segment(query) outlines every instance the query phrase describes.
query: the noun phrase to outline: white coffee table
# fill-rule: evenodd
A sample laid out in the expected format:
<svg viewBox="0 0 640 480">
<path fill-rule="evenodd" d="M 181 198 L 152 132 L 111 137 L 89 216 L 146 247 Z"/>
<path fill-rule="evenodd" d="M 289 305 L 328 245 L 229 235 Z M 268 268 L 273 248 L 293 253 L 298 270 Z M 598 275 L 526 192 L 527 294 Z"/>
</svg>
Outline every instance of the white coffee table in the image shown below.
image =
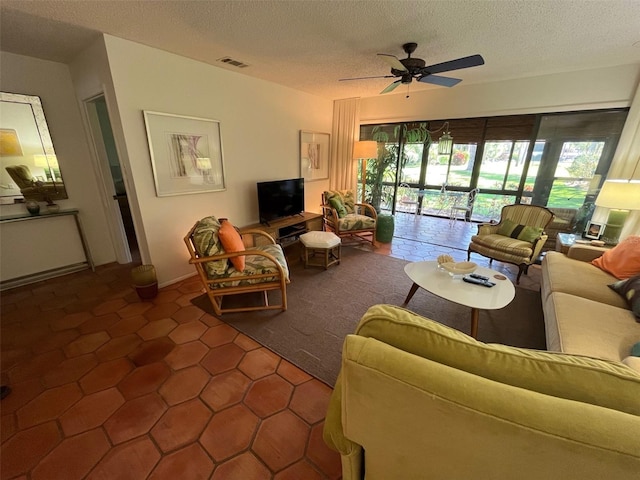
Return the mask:
<svg viewBox="0 0 640 480">
<path fill-rule="evenodd" d="M 471 337 L 477 338 L 479 310 L 489 310 L 503 308 L 512 301 L 515 295 L 515 289 L 513 283 L 503 275 L 496 271 L 488 268 L 478 267 L 474 273 L 486 276 L 497 285 L 490 288 L 465 282 L 459 277 L 451 277 L 448 272 L 437 269 L 437 261 L 421 261 L 407 264 L 404 269 L 406 274 L 414 282 L 402 306 L 405 307 L 418 289 L 422 288 L 442 298 L 471 308 Z"/>
</svg>

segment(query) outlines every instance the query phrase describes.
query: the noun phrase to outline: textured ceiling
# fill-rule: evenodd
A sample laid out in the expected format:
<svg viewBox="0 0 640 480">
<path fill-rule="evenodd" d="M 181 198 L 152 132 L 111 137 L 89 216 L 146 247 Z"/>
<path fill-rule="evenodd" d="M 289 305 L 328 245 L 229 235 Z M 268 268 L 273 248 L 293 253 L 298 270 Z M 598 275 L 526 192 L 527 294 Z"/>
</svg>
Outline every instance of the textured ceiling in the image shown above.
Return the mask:
<svg viewBox="0 0 640 480">
<path fill-rule="evenodd" d="M 486 65 L 444 74 L 462 79 L 467 84 L 625 64 L 640 63 L 640 0 L 464 0 L 430 1 L 373 0 L 361 1 L 275 1 L 271 0 L 163 1 L 50 1 L 3 0 L 0 4 L 0 50 L 61 62 L 69 62 L 102 32 L 331 99 L 374 96 L 390 83 L 391 79 L 375 79 L 339 82 L 340 78 L 387 75 L 390 68 L 377 57 L 376 53 L 389 53 L 403 59 L 402 43 L 417 42 L 419 46 L 413 56 L 425 59 L 428 65 L 478 53 L 484 56 Z M 242 69 L 220 64 L 217 60 L 229 56 L 250 66 Z M 412 91 L 442 87 L 413 82 Z"/>
</svg>

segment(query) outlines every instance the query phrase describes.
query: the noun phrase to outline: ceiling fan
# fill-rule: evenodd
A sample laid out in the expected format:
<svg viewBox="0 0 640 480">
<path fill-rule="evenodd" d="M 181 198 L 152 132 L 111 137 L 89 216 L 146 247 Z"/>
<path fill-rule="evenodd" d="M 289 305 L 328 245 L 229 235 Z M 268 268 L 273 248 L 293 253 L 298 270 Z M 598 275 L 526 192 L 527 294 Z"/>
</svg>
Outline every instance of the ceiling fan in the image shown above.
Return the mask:
<svg viewBox="0 0 640 480">
<path fill-rule="evenodd" d="M 461 79 L 447 77 L 435 74 L 482 65 L 484 64 L 484 60 L 482 56 L 478 54 L 428 66 L 425 66 L 425 60 L 418 58 L 412 58 L 411 55 L 417 48 L 417 43 L 411 43 L 403 44 L 403 49 L 408 56 L 404 59 L 399 59 L 395 56 L 390 54 L 377 54 L 380 58 L 388 63 L 391 68 L 391 75 L 340 79 L 339 81 L 345 81 L 378 78 L 390 78 L 399 77 L 399 79 L 393 82 L 384 89 L 381 94 L 389 93 L 401 84 L 410 84 L 414 78 L 418 81 L 448 87 L 452 87 L 462 81 Z"/>
</svg>

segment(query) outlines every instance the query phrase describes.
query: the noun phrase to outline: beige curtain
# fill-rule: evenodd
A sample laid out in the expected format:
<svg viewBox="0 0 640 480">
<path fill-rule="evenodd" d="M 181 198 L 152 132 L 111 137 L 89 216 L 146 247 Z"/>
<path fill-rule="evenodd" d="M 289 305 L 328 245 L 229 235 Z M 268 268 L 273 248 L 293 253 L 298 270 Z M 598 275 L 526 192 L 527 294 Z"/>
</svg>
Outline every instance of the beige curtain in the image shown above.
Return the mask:
<svg viewBox="0 0 640 480">
<path fill-rule="evenodd" d="M 619 141 L 607 178 L 612 179 L 629 179 L 640 180 L 640 83 L 631 104 L 628 116 Z M 620 236 L 620 241 L 630 235 L 640 235 L 640 211 L 631 211 L 624 228 Z M 608 214 L 608 209 L 597 207 L 593 217 L 598 221 L 605 221 Z"/>
<path fill-rule="evenodd" d="M 360 102 L 360 98 L 351 98 L 334 101 L 333 125 L 332 130 L 330 179 L 330 189 L 351 189 L 355 191 L 357 179 L 357 165 L 352 158 L 354 142 L 359 139 Z"/>
</svg>

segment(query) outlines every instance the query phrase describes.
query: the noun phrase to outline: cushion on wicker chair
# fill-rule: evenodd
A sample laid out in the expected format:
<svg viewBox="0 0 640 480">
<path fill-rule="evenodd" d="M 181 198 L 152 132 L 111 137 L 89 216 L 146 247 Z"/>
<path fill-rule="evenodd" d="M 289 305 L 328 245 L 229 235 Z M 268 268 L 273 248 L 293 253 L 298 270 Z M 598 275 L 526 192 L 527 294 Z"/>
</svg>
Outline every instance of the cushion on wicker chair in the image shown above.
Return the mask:
<svg viewBox="0 0 640 480">
<path fill-rule="evenodd" d="M 376 223 L 375 219 L 364 215 L 356 214 L 352 213 L 347 215 L 343 218 L 340 218 L 338 221 L 341 230 L 357 230 L 371 228 L 375 227 Z"/>
<path fill-rule="evenodd" d="M 192 237 L 194 247 L 197 253 L 201 257 L 211 256 L 213 255 L 224 254 L 225 250 L 222 246 L 218 233 L 221 227 L 220 223 L 215 216 L 209 216 L 200 220 L 193 232 Z M 208 262 L 204 265 L 207 275 L 211 277 L 223 274 L 227 271 L 228 265 L 227 258 L 219 260 Z"/>
<path fill-rule="evenodd" d="M 230 281 L 212 285 L 212 288 L 216 288 L 264 283 L 276 280 L 276 277 L 254 278 L 246 278 L 247 275 L 271 273 L 277 274 L 279 269 L 266 257 L 255 255 L 245 255 L 245 267 L 243 271 L 238 270 L 231 265 L 224 274 L 215 276 L 216 278 L 225 277 L 230 279 Z M 251 248 L 273 255 L 276 260 L 283 268 L 287 282 L 289 279 L 289 271 L 285 256 L 281 246 L 278 244 L 270 244 Z"/>
</svg>

